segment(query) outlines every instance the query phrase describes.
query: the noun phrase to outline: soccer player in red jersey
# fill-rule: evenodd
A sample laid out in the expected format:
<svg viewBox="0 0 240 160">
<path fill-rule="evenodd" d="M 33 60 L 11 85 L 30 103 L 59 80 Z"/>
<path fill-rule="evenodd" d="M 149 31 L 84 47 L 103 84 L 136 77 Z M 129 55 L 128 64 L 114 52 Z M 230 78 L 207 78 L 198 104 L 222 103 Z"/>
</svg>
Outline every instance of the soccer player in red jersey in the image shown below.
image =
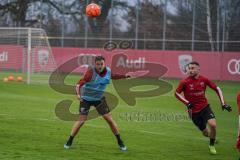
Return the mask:
<svg viewBox="0 0 240 160">
<path fill-rule="evenodd" d="M 80 101 L 80 106 L 79 111 L 80 113 L 79 120 L 75 122 L 72 128 L 70 136 L 67 142 L 64 146 L 65 149 L 69 149 L 71 146 L 74 138 L 77 134 L 79 130 L 83 125 L 87 119 L 88 114 L 91 106 L 94 106 L 98 112 L 106 121 L 109 125 L 114 135 L 115 135 L 120 149 L 125 151 L 127 148 L 124 144 L 124 143 L 120 137 L 120 134 L 116 123 L 113 119 L 110 113 L 110 109 L 109 108 L 106 100 L 104 96 L 104 93 L 107 86 L 110 82 L 110 79 L 117 79 L 128 78 L 131 76 L 127 75 L 123 75 L 115 74 L 111 73 L 111 69 L 110 68 L 105 66 L 105 58 L 101 56 L 97 56 L 96 58 L 95 56 L 95 66 L 93 67 L 89 67 L 83 78 L 79 80 L 79 81 L 76 86 L 76 90 L 77 96 Z"/>
<path fill-rule="evenodd" d="M 199 73 L 200 69 L 200 67 L 199 63 L 194 61 L 194 62 L 189 63 L 186 67 L 187 67 L 187 71 L 189 75 L 190 76 L 185 79 L 181 80 L 176 90 L 175 95 L 177 99 L 178 99 L 186 105 L 188 109 L 189 114 L 194 124 L 202 131 L 203 135 L 210 138 L 210 141 L 209 150 L 211 154 L 215 154 L 217 153 L 215 147 L 214 148 L 216 133 L 216 121 L 215 116 L 208 103 L 208 101 L 205 96 L 206 87 L 208 86 L 216 92 L 221 102 L 222 106 L 222 110 L 226 110 L 230 112 L 231 111 L 231 107 L 225 103 L 223 95 L 221 89 L 214 83 Z M 184 96 L 181 95 L 182 91 L 184 94 Z M 207 126 L 208 124 L 209 128 L 208 130 Z"/>
</svg>

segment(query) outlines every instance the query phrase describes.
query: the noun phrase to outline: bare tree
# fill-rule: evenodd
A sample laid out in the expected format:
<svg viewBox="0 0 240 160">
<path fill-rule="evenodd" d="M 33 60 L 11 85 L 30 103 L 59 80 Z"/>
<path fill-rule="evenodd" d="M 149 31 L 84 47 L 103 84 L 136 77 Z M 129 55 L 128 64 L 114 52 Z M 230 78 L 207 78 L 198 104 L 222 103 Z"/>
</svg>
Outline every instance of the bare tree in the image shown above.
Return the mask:
<svg viewBox="0 0 240 160">
<path fill-rule="evenodd" d="M 214 51 L 214 44 L 213 40 L 212 27 L 211 18 L 211 14 L 209 0 L 206 0 L 206 4 L 207 16 L 207 26 L 208 32 L 209 40 L 211 47 L 211 51 Z"/>
</svg>

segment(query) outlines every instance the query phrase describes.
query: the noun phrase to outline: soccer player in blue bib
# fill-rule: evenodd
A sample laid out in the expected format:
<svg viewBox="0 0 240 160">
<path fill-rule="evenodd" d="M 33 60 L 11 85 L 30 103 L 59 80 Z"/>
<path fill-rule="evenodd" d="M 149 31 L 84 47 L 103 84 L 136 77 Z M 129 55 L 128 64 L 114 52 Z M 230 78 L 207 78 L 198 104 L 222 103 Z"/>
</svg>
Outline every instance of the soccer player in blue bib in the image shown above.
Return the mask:
<svg viewBox="0 0 240 160">
<path fill-rule="evenodd" d="M 95 66 L 93 67 L 89 67 L 83 78 L 79 80 L 76 87 L 76 91 L 78 98 L 80 101 L 80 106 L 79 111 L 80 113 L 79 120 L 74 123 L 70 136 L 67 142 L 64 146 L 65 149 L 69 149 L 71 146 L 74 138 L 77 134 L 79 130 L 87 119 L 88 113 L 91 106 L 94 106 L 98 112 L 106 121 L 109 125 L 113 133 L 116 137 L 119 146 L 121 150 L 125 151 L 127 148 L 124 144 L 123 140 L 120 138 L 120 134 L 116 123 L 113 119 L 110 113 L 110 110 L 104 96 L 103 96 L 106 88 L 109 83 L 110 83 L 110 79 L 116 79 L 127 78 L 130 76 L 124 75 L 112 74 L 110 68 L 105 66 L 105 58 L 102 56 L 99 56 L 95 57 Z"/>
</svg>

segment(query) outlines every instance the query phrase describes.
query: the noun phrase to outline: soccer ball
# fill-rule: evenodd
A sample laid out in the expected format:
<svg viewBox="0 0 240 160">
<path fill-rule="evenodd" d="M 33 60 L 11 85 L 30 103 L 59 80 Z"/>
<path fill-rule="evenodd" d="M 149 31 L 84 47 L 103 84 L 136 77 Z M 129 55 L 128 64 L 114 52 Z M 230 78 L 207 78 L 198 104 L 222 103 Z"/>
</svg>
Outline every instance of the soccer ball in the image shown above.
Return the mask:
<svg viewBox="0 0 240 160">
<path fill-rule="evenodd" d="M 94 3 L 89 3 L 91 4 L 87 5 L 86 10 L 86 15 L 89 17 L 96 17 L 100 15 L 101 14 L 101 10 L 100 6 Z"/>
</svg>

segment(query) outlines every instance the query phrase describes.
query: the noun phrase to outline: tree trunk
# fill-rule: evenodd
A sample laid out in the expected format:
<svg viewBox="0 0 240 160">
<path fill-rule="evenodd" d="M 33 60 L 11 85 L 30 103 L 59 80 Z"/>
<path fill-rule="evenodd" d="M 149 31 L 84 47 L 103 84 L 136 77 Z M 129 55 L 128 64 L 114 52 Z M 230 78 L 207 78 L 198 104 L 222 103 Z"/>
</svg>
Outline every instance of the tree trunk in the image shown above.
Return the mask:
<svg viewBox="0 0 240 160">
<path fill-rule="evenodd" d="M 207 11 L 207 28 L 208 32 L 209 40 L 211 47 L 211 51 L 214 51 L 214 45 L 212 31 L 211 18 L 210 5 L 209 7 L 210 3 L 209 5 L 209 0 L 206 0 L 206 3 L 207 7 L 206 5 Z"/>
</svg>

